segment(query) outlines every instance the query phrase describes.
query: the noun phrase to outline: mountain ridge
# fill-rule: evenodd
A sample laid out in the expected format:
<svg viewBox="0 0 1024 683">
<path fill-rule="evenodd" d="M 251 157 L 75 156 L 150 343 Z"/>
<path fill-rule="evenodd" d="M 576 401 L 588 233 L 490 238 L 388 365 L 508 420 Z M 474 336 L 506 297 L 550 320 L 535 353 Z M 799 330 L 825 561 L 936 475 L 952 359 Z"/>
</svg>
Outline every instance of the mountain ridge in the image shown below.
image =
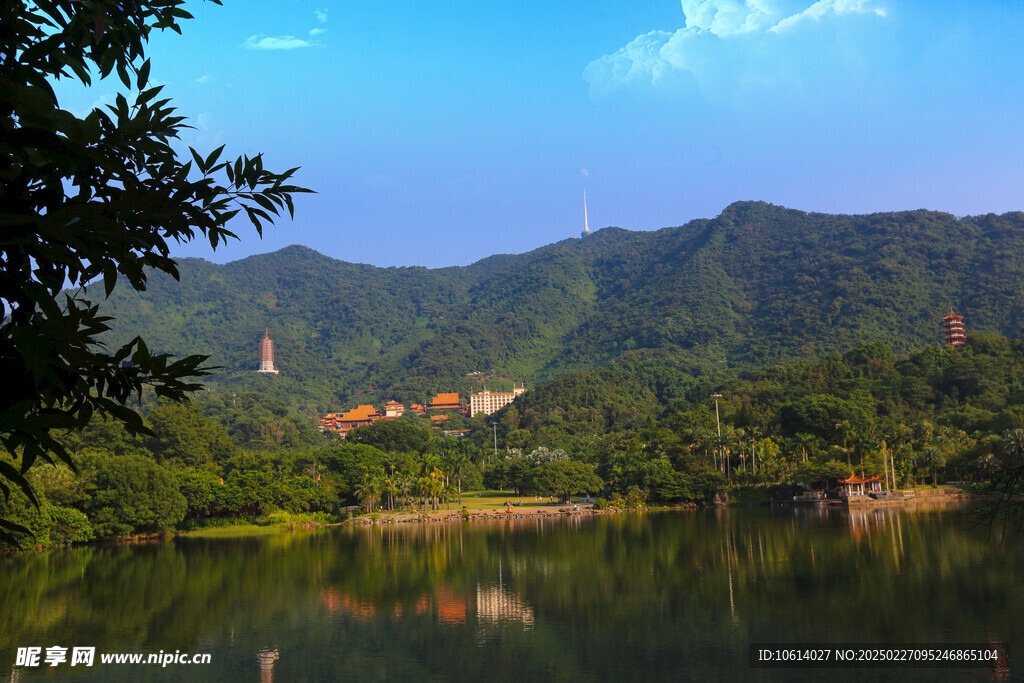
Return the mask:
<svg viewBox="0 0 1024 683">
<path fill-rule="evenodd" d="M 809 213 L 759 202 L 736 202 L 718 216 L 649 232 L 607 227 L 585 238 L 570 238 L 520 254 L 495 254 L 466 266 L 385 268 L 339 261 L 300 244 L 219 265 L 198 258 L 179 259 L 181 281 L 153 272 L 146 293 L 119 288 L 102 307 L 117 319 L 110 340 L 122 342 L 143 331 L 152 348 L 181 355 L 206 352 L 223 369 L 209 379 L 212 389 L 257 388 L 296 400 L 311 410 L 338 409 L 359 398 L 417 400 L 434 391 L 475 389 L 466 374 L 478 370 L 535 384 L 564 372 L 601 366 L 621 356 L 670 351 L 683 357 L 696 373 L 727 373 L 839 351 L 864 342 L 883 341 L 902 352 L 939 340 L 939 320 L 952 306 L 967 317 L 968 328 L 1014 335 L 1024 323 L 1024 213 L 962 217 L 926 210 L 855 215 Z M 266 328 L 275 340 L 280 377 L 256 376 L 257 343 Z"/>
</svg>

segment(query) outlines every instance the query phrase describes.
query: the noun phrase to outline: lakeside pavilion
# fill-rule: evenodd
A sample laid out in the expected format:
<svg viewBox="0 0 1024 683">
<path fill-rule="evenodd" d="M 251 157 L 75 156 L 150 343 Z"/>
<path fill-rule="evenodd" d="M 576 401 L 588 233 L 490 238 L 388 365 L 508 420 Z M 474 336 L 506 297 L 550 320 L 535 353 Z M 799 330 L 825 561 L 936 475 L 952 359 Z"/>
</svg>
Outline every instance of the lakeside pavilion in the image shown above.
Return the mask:
<svg viewBox="0 0 1024 683">
<path fill-rule="evenodd" d="M 860 495 L 864 495 L 874 492 L 880 492 L 882 489 L 882 479 L 876 476 L 866 478 L 858 476 L 852 471 L 849 478 L 837 480 L 842 487 L 842 496 L 846 497 Z"/>
</svg>

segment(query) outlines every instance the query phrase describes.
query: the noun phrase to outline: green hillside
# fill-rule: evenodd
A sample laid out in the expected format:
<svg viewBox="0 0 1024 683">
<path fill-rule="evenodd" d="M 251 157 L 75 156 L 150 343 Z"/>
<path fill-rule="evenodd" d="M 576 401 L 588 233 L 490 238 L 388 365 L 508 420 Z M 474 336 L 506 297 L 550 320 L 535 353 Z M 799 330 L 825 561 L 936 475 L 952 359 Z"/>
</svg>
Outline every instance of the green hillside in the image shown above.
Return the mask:
<svg viewBox="0 0 1024 683">
<path fill-rule="evenodd" d="M 219 266 L 195 258 L 180 261 L 181 282 L 154 273 L 144 294 L 120 288 L 104 307 L 115 319 L 114 342 L 142 333 L 154 349 L 179 354 L 208 353 L 221 368 L 208 382 L 213 391 L 260 390 L 310 412 L 383 399 L 422 401 L 431 391 L 475 389 L 480 381 L 467 373 L 517 379 L 533 386 L 566 372 L 670 353 L 687 372 L 720 376 L 770 364 L 818 357 L 872 341 L 884 342 L 901 354 L 940 340 L 939 319 L 952 307 L 964 315 L 968 330 L 1017 335 L 1024 321 L 1024 213 L 961 218 L 926 210 L 854 216 L 811 214 L 757 202 L 731 204 L 719 217 L 648 233 L 607 228 L 586 239 L 569 239 L 525 254 L 494 256 L 469 266 L 439 269 L 381 268 L 338 261 L 297 246 Z M 266 328 L 275 342 L 279 376 L 257 376 L 258 342 Z"/>
</svg>

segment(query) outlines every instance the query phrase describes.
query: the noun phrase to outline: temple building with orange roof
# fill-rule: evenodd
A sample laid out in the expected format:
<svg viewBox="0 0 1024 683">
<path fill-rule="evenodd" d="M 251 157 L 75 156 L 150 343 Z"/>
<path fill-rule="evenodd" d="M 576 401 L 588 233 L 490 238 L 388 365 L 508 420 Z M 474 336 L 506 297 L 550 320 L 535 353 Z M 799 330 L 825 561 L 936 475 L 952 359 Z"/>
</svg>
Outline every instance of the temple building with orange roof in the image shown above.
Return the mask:
<svg viewBox="0 0 1024 683">
<path fill-rule="evenodd" d="M 966 341 L 965 330 L 963 322 L 963 316 L 955 314 L 951 308 L 949 314 L 942 319 L 943 337 L 946 345 L 957 347 L 966 345 Z"/>
<path fill-rule="evenodd" d="M 328 413 L 319 421 L 319 431 L 331 431 L 339 433 L 343 437 L 355 427 L 368 425 L 379 420 L 393 420 L 402 416 L 406 411 L 405 405 L 391 399 L 385 406 L 382 412 L 375 409 L 373 405 L 361 405 L 342 414 Z M 419 414 L 425 414 L 425 410 L 420 406 L 413 404 L 410 410 Z"/>
<path fill-rule="evenodd" d="M 460 398 L 458 393 L 439 393 L 434 398 L 426 407 L 430 410 L 461 410 L 462 406 L 460 402 Z"/>
<path fill-rule="evenodd" d="M 393 400 L 391 400 L 386 405 L 384 411 L 384 417 L 387 419 L 394 419 L 402 416 L 406 410 L 404 405 Z"/>
<path fill-rule="evenodd" d="M 356 427 L 368 425 L 383 418 L 375 409 L 372 405 L 360 405 L 357 408 L 350 410 L 337 418 L 338 431 L 345 433 Z"/>
<path fill-rule="evenodd" d="M 338 416 L 334 413 L 327 413 L 319 422 L 319 431 L 338 431 Z"/>
</svg>

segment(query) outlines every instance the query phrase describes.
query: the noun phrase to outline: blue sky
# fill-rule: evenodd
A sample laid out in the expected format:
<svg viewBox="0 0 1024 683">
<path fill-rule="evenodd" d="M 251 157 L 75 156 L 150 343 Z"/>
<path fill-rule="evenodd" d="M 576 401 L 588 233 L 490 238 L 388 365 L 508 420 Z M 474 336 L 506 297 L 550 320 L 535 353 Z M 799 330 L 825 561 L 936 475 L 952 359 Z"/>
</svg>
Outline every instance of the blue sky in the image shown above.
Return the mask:
<svg viewBox="0 0 1024 683">
<path fill-rule="evenodd" d="M 303 167 L 295 180 L 319 193 L 298 199 L 295 221 L 282 220 L 259 241 L 246 221 L 235 226 L 242 239 L 213 253 L 201 244 L 184 245 L 174 253 L 223 262 L 300 243 L 336 258 L 379 265 L 461 266 L 495 253 L 519 253 L 578 234 L 582 228 L 582 190 L 587 189 L 591 228 L 655 229 L 715 215 L 735 200 L 761 200 L 809 211 L 852 213 L 928 208 L 960 215 L 1021 210 L 1024 187 L 1024 49 L 1024 3 L 983 0 L 610 0 L 498 3 L 474 1 L 225 0 L 224 6 L 190 2 L 195 20 L 183 22 L 183 36 L 165 32 L 151 40 L 152 74 L 195 127 L 184 141 L 207 152 L 224 143 L 228 154 L 264 152 L 268 168 Z M 115 76 L 84 92 L 61 87 L 64 108 L 79 112 L 112 99 L 120 84 Z"/>
</svg>

